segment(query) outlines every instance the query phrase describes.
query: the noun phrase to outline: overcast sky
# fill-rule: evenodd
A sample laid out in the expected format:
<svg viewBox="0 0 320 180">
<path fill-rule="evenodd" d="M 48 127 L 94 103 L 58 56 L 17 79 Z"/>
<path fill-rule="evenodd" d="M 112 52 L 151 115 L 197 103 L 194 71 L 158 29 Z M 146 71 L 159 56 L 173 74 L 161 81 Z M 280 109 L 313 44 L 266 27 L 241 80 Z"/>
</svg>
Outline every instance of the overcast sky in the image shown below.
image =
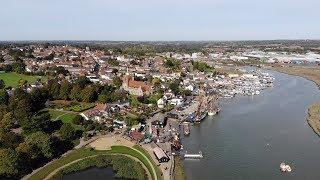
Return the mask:
<svg viewBox="0 0 320 180">
<path fill-rule="evenodd" d="M 142 40 L 256 40 L 279 39 L 320 39 L 320 16 L 319 12 L 320 0 L 0 0 L 0 40 Z"/>
</svg>

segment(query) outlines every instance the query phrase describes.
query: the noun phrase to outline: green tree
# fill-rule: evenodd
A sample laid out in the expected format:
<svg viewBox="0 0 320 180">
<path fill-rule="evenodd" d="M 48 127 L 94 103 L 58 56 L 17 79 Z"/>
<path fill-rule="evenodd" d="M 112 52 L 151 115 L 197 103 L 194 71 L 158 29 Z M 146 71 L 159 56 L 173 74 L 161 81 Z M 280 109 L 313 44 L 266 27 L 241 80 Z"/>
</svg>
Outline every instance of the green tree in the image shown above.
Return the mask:
<svg viewBox="0 0 320 180">
<path fill-rule="evenodd" d="M 76 134 L 75 130 L 70 123 L 66 123 L 62 125 L 59 131 L 60 136 L 62 139 L 71 141 L 72 140 L 75 138 Z"/>
<path fill-rule="evenodd" d="M 59 99 L 67 100 L 71 89 L 70 83 L 66 80 L 64 80 L 61 84 L 60 93 L 59 97 L 61 98 Z"/>
<path fill-rule="evenodd" d="M 53 145 L 53 143 L 49 135 L 45 133 L 38 131 L 40 132 L 36 132 L 29 135 L 25 138 L 25 142 L 21 143 L 17 149 L 20 152 L 27 154 L 32 159 L 38 159 L 43 157 L 48 158 L 52 158 L 54 154 Z"/>
<path fill-rule="evenodd" d="M 0 129 L 0 148 L 16 148 L 18 146 L 22 139 L 21 136 L 20 136 L 15 133 L 11 131 L 3 130 L 5 129 Z"/>
<path fill-rule="evenodd" d="M 93 83 L 85 76 L 81 76 L 76 80 L 75 85 L 77 86 L 81 86 L 79 87 L 84 88 L 88 85 Z"/>
<path fill-rule="evenodd" d="M 169 87 L 174 94 L 177 95 L 180 93 L 180 87 L 179 82 L 176 81 L 171 83 L 170 82 Z"/>
<path fill-rule="evenodd" d="M 56 79 L 52 80 L 49 80 L 48 83 L 48 87 L 49 95 L 54 99 L 59 99 L 60 91 L 60 83 L 59 85 L 58 80 L 54 80 Z"/>
<path fill-rule="evenodd" d="M 4 104 L 0 103 L 0 119 L 2 119 L 3 118 L 6 113 L 7 115 L 8 110 L 8 106 Z"/>
<path fill-rule="evenodd" d="M 48 99 L 48 93 L 46 89 L 44 88 L 37 88 L 32 91 L 31 90 L 30 96 L 32 107 L 32 111 L 35 112 L 40 110 L 44 108 L 45 106 L 45 104 Z"/>
<path fill-rule="evenodd" d="M 17 122 L 22 122 L 29 118 L 32 114 L 31 109 L 31 104 L 29 100 L 27 99 L 22 99 L 18 102 L 17 103 L 16 108 L 13 109 L 14 117 L 19 121 Z"/>
<path fill-rule="evenodd" d="M 14 124 L 16 121 L 12 112 L 8 112 L 10 113 L 5 114 L 0 122 L 0 128 L 5 130 L 8 131 L 14 126 Z"/>
<path fill-rule="evenodd" d="M 83 125 L 84 121 L 84 119 L 81 115 L 77 115 L 73 118 L 72 122 L 77 125 Z"/>
<path fill-rule="evenodd" d="M 15 150 L 11 149 L 0 149 L 0 176 L 7 177 L 16 177 L 21 169 L 22 165 L 21 159 L 19 155 Z"/>
<path fill-rule="evenodd" d="M 28 134 L 39 131 L 49 131 L 50 129 L 51 120 L 51 116 L 48 111 L 43 111 L 41 112 L 40 112 L 30 118 L 24 120 L 21 124 L 22 128 L 24 131 L 24 132 Z"/>
<path fill-rule="evenodd" d="M 87 102 L 94 102 L 97 98 L 97 94 L 94 88 L 90 86 L 89 86 L 85 88 L 84 88 L 81 93 L 82 101 Z"/>
<path fill-rule="evenodd" d="M 121 78 L 117 76 L 113 78 L 113 83 L 118 90 L 122 85 L 123 82 Z"/>
<path fill-rule="evenodd" d="M 0 104 L 8 104 L 9 96 L 6 90 L 2 89 L 0 89 Z"/>
<path fill-rule="evenodd" d="M 75 85 L 72 89 L 70 93 L 69 99 L 70 97 L 70 99 L 79 101 L 81 100 L 81 96 L 80 91 L 81 93 L 82 89 L 79 85 Z"/>
<path fill-rule="evenodd" d="M 6 88 L 5 87 L 5 83 L 3 79 L 0 79 L 0 89 Z"/>
</svg>

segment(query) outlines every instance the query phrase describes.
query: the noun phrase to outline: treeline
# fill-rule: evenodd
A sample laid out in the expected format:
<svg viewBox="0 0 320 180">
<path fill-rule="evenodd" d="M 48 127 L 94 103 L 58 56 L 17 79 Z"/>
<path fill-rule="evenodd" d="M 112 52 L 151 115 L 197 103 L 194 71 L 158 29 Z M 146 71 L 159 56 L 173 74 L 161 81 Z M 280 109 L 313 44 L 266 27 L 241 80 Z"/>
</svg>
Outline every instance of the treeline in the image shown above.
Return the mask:
<svg viewBox="0 0 320 180">
<path fill-rule="evenodd" d="M 75 82 L 72 83 L 66 80 L 59 82 L 58 80 L 54 79 L 49 80 L 45 88 L 48 93 L 48 99 L 53 100 L 72 100 L 82 102 L 94 102 L 98 101 L 102 103 L 110 103 L 125 100 L 127 96 L 125 91 L 119 91 L 119 89 L 122 84 L 122 80 L 118 77 L 114 79 L 114 85 L 101 85 L 92 83 L 88 78 L 83 76 L 78 78 Z"/>
<path fill-rule="evenodd" d="M 73 147 L 72 141 L 82 135 L 72 128 L 70 128 L 68 124 L 64 124 L 60 121 L 51 121 L 51 117 L 48 111 L 43 111 L 47 98 L 47 94 L 44 89 L 36 89 L 29 94 L 21 88 L 16 88 L 11 96 L 7 94 L 6 90 L 2 89 L 0 91 L 1 96 L 0 111 L 0 178 L 18 179 L 23 175 L 30 172 L 34 169 L 40 166 L 54 158 L 59 156 Z"/>
<path fill-rule="evenodd" d="M 42 88 L 36 88 L 29 93 L 21 87 L 14 90 L 9 95 L 6 89 L 4 89 L 5 85 L 3 81 L 0 81 L 0 172 L 0 178 L 18 179 L 25 174 L 42 165 L 54 158 L 59 156 L 74 146 L 73 141 L 79 138 L 83 132 L 79 130 L 75 130 L 69 123 L 64 124 L 60 121 L 51 121 L 51 117 L 48 111 L 43 110 L 46 106 L 47 100 L 54 100 L 58 99 L 73 100 L 87 102 L 93 102 L 97 101 L 104 102 L 114 102 L 126 98 L 126 93 L 119 91 L 117 87 L 113 85 L 103 86 L 91 83 L 86 77 L 81 77 L 72 83 L 65 80 L 61 82 L 57 80 L 49 80 Z M 88 124 L 88 129 L 96 128 L 89 124 Z M 75 122 L 77 124 L 83 124 L 83 121 Z"/>
</svg>

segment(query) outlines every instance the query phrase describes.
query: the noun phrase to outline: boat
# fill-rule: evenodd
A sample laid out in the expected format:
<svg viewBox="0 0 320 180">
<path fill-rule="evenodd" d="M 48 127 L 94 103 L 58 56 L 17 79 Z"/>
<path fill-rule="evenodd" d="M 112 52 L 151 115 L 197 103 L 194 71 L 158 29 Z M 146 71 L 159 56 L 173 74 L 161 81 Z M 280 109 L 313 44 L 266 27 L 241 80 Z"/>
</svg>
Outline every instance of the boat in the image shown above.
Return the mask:
<svg viewBox="0 0 320 180">
<path fill-rule="evenodd" d="M 187 151 L 184 155 L 184 158 L 198 159 L 203 158 L 203 155 L 201 151 L 200 150 L 198 154 L 188 154 Z"/>
<path fill-rule="evenodd" d="M 280 165 L 280 170 L 283 172 L 287 171 L 286 170 L 286 164 L 282 162 Z"/>
<path fill-rule="evenodd" d="M 280 164 L 280 170 L 283 172 L 291 172 L 292 171 L 291 167 L 283 162 Z"/>
<path fill-rule="evenodd" d="M 189 123 L 184 122 L 186 123 L 183 124 L 184 134 L 186 136 L 190 134 L 190 130 Z"/>
</svg>

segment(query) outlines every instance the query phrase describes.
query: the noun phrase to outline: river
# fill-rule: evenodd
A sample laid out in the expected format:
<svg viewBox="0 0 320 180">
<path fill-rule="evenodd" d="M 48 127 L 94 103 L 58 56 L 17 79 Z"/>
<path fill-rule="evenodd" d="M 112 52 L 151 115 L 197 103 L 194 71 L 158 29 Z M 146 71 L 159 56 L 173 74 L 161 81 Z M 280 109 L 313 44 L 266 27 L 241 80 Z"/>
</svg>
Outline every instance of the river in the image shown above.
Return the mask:
<svg viewBox="0 0 320 180">
<path fill-rule="evenodd" d="M 214 117 L 208 117 L 203 123 L 192 127 L 190 136 L 182 138 L 184 149 L 190 152 L 197 152 L 200 150 L 203 152 L 204 158 L 200 160 L 184 160 L 185 173 L 188 180 L 203 180 L 208 179 L 229 180 L 256 180 L 295 179 L 299 180 L 306 179 L 320 179 L 319 163 L 320 161 L 320 138 L 314 133 L 305 120 L 308 106 L 313 103 L 320 102 L 320 93 L 317 86 L 312 82 L 302 78 L 279 73 L 273 71 L 269 71 L 275 78 L 274 87 L 264 90 L 259 96 L 241 96 L 231 99 L 225 99 L 220 102 L 221 110 L 220 114 Z M 279 164 L 283 161 L 290 164 L 293 170 L 291 173 L 281 173 L 279 170 Z"/>
</svg>

